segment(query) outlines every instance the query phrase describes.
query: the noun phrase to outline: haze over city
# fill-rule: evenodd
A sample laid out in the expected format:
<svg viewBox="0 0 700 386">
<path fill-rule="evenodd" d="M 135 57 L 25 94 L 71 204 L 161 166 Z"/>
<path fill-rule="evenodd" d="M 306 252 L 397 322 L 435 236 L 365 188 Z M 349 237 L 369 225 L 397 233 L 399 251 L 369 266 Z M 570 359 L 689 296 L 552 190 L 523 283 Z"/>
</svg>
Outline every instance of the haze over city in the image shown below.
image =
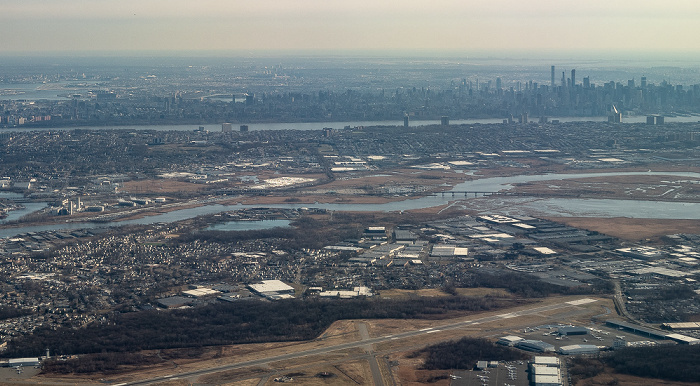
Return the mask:
<svg viewBox="0 0 700 386">
<path fill-rule="evenodd" d="M 3 0 L 0 27 L 3 36 L 0 51 L 6 53 L 51 53 L 72 52 L 115 53 L 127 51 L 144 53 L 189 51 L 260 52 L 271 51 L 407 53 L 456 52 L 467 55 L 484 54 L 528 53 L 584 56 L 588 55 L 661 54 L 691 54 L 699 51 L 700 42 L 692 37 L 700 34 L 700 4 L 693 0 L 659 1 L 565 1 L 537 0 L 524 2 L 511 0 L 477 1 L 440 0 L 436 1 L 333 1 L 311 0 L 287 1 L 232 1 L 208 0 L 193 2 L 185 0 L 117 1 L 32 0 L 22 1 Z"/>
<path fill-rule="evenodd" d="M 85 385 L 335 385 L 536 386 L 700 384 L 700 215 L 700 5 L 694 1 L 510 0 L 252 0 L 0 0 L 0 385 L 66 384 Z"/>
</svg>

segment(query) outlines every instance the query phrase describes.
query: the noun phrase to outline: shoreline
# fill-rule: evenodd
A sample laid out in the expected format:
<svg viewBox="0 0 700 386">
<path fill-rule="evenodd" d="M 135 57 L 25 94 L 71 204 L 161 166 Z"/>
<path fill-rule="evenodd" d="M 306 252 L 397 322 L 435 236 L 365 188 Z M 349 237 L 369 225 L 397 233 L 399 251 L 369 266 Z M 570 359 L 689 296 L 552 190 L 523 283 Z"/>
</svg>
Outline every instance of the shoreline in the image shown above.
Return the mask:
<svg viewBox="0 0 700 386">
<path fill-rule="evenodd" d="M 307 205 L 312 206 L 316 204 L 380 205 L 414 199 L 418 199 L 443 192 L 448 192 L 460 183 L 494 177 L 511 177 L 521 175 L 545 175 L 549 173 L 566 174 L 610 173 L 610 176 L 581 177 L 574 179 L 557 180 L 557 184 L 579 184 L 581 180 L 590 179 L 587 183 L 605 182 L 609 177 L 630 181 L 637 177 L 648 177 L 643 174 L 636 176 L 620 176 L 615 173 L 634 172 L 645 173 L 649 168 L 630 167 L 615 169 L 560 170 L 542 170 L 525 173 L 520 169 L 480 170 L 475 175 L 459 174 L 461 182 L 453 178 L 448 185 L 413 195 L 337 195 L 314 194 L 304 195 L 293 191 L 286 194 L 263 196 L 248 196 L 222 197 L 204 202 L 194 202 L 190 200 L 179 203 L 171 203 L 167 207 L 143 208 L 135 213 L 126 213 L 122 215 L 118 213 L 97 215 L 101 216 L 114 216 L 114 219 L 102 221 L 90 221 L 96 218 L 95 214 L 81 213 L 68 218 L 64 217 L 47 218 L 40 221 L 22 221 L 0 225 L 0 230 L 39 226 L 49 226 L 67 223 L 82 224 L 109 223 L 119 226 L 122 222 L 140 219 L 186 209 L 202 207 L 212 204 L 229 205 Z M 680 201 L 671 197 L 628 197 L 619 193 L 609 192 L 615 194 L 593 196 L 583 192 L 577 193 L 569 187 L 563 191 L 572 198 L 609 199 L 615 200 L 700 203 L 700 198 Z M 549 180 L 531 183 L 514 184 L 512 191 L 530 193 L 546 198 L 549 192 L 552 197 L 562 197 L 562 192 L 551 192 L 549 188 L 544 189 Z M 445 210 L 456 202 L 464 201 L 456 198 L 445 203 L 441 203 L 430 207 L 405 210 L 413 212 L 430 212 Z M 656 173 L 671 172 L 700 172 L 700 168 L 659 167 L 652 170 Z M 320 185 L 308 188 L 315 190 L 324 185 Z M 653 178 L 662 179 L 662 175 L 657 175 Z M 634 181 L 628 183 L 633 185 Z"/>
</svg>

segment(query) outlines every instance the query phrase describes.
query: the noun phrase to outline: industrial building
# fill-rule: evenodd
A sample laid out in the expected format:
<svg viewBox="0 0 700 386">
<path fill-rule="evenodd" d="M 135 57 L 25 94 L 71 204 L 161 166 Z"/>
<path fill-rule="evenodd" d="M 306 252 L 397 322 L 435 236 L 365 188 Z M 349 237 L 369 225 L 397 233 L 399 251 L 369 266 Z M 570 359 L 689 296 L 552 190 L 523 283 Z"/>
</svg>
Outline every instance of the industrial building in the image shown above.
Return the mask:
<svg viewBox="0 0 700 386">
<path fill-rule="evenodd" d="M 552 367 L 543 365 L 531 365 L 530 370 L 531 370 L 531 374 L 535 376 L 537 375 L 554 376 L 561 376 L 561 372 L 560 368 L 556 367 Z"/>
<path fill-rule="evenodd" d="M 562 384 L 561 377 L 556 376 L 544 375 L 538 375 L 533 379 L 532 384 L 535 386 L 561 386 Z"/>
<path fill-rule="evenodd" d="M 665 329 L 672 330 L 700 330 L 700 322 L 681 322 L 679 323 L 663 323 L 661 327 Z"/>
<path fill-rule="evenodd" d="M 319 297 L 335 297 L 343 299 L 355 298 L 356 297 L 365 296 L 369 297 L 373 295 L 373 294 L 370 288 L 363 286 L 353 287 L 353 290 L 333 290 L 323 291 L 319 293 Z"/>
<path fill-rule="evenodd" d="M 293 287 L 290 286 L 279 280 L 264 280 L 260 283 L 248 285 L 248 288 L 253 292 L 261 296 L 273 299 L 279 299 L 281 295 L 288 295 L 286 296 L 282 296 L 282 298 L 287 298 L 294 294 L 295 291 Z"/>
<path fill-rule="evenodd" d="M 199 298 L 203 297 L 220 295 L 221 293 L 222 292 L 218 291 L 208 288 L 202 287 L 197 288 L 183 291 L 182 293 L 188 297 Z"/>
<path fill-rule="evenodd" d="M 393 235 L 396 242 L 413 242 L 417 240 L 418 239 L 417 235 L 410 231 L 411 230 L 398 229 L 394 229 L 393 231 Z"/>
<path fill-rule="evenodd" d="M 623 255 L 623 256 L 641 259 L 648 260 L 658 259 L 664 256 L 661 250 L 652 247 L 644 246 L 638 246 L 634 247 L 622 248 L 615 250 Z"/>
<path fill-rule="evenodd" d="M 598 346 L 594 345 L 581 345 L 578 344 L 574 345 L 563 346 L 559 348 L 559 353 L 563 355 L 576 355 L 595 354 L 599 353 L 600 350 Z"/>
<path fill-rule="evenodd" d="M 497 342 L 499 344 L 507 346 L 512 346 L 525 339 L 523 338 L 518 336 L 510 335 L 509 336 L 505 336 L 500 338 Z"/>
<path fill-rule="evenodd" d="M 0 362 L 3 367 L 9 367 L 30 366 L 38 366 L 41 364 L 41 360 L 37 357 L 30 357 L 28 358 L 13 358 L 6 361 Z"/>
<path fill-rule="evenodd" d="M 468 248 L 458 247 L 454 245 L 437 244 L 433 246 L 430 255 L 432 257 L 444 257 L 449 258 L 460 257 L 464 257 L 468 256 Z"/>
<path fill-rule="evenodd" d="M 623 321 L 613 320 L 607 320 L 606 325 L 632 332 L 636 334 L 650 337 L 661 340 L 672 340 L 678 343 L 693 345 L 700 344 L 700 339 L 695 338 L 680 334 L 668 334 L 660 331 L 631 324 Z"/>
<path fill-rule="evenodd" d="M 553 357 L 536 356 L 530 364 L 530 379 L 532 384 L 536 386 L 562 386 L 562 381 L 559 358 Z"/>
<path fill-rule="evenodd" d="M 169 297 L 156 299 L 156 303 L 160 306 L 164 308 L 170 309 L 183 307 L 192 304 L 193 299 L 180 296 L 173 296 Z"/>
<path fill-rule="evenodd" d="M 667 338 L 667 334 L 660 331 L 657 331 L 652 329 L 618 320 L 607 320 L 605 325 L 615 328 L 631 332 L 640 335 L 662 340 Z"/>
<path fill-rule="evenodd" d="M 515 347 L 523 350 L 535 352 L 554 352 L 555 348 L 554 346 L 545 342 L 537 340 L 529 340 L 523 339 L 515 344 Z"/>
<path fill-rule="evenodd" d="M 576 335 L 584 335 L 588 334 L 589 330 L 583 327 L 569 326 L 565 326 L 567 327 L 559 327 L 558 330 L 559 335 L 565 336 Z"/>
<path fill-rule="evenodd" d="M 561 363 L 559 358 L 552 356 L 535 356 L 531 363 L 537 365 L 542 365 L 552 367 L 560 367 Z"/>
<path fill-rule="evenodd" d="M 386 236 L 386 227 L 382 226 L 369 226 L 371 227 L 367 227 L 364 231 L 364 233 L 373 235 L 377 235 Z"/>
<path fill-rule="evenodd" d="M 666 339 L 669 339 L 681 344 L 696 345 L 700 344 L 700 339 L 695 338 L 680 334 L 668 334 Z"/>
</svg>

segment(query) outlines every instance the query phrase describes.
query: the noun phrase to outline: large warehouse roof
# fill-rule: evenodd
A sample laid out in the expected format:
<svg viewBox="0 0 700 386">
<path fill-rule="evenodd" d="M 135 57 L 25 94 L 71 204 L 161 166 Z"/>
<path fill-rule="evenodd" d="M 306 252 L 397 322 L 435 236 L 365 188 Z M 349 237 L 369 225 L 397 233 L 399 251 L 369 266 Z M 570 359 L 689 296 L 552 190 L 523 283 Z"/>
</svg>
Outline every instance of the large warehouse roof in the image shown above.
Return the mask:
<svg viewBox="0 0 700 386">
<path fill-rule="evenodd" d="M 608 325 L 617 328 L 625 329 L 631 331 L 635 333 L 653 337 L 657 339 L 667 339 L 667 334 L 653 329 L 629 323 L 619 320 L 607 320 L 606 323 Z"/>
<path fill-rule="evenodd" d="M 554 346 L 545 342 L 537 340 L 521 340 L 515 344 L 515 347 L 525 350 L 543 352 L 552 351 L 556 350 Z"/>
<path fill-rule="evenodd" d="M 290 286 L 279 280 L 264 280 L 260 283 L 254 284 L 249 285 L 249 288 L 255 292 L 260 293 L 264 293 L 277 292 L 282 293 L 289 292 L 293 292 L 294 288 Z"/>
<path fill-rule="evenodd" d="M 532 363 L 538 365 L 556 366 L 556 367 L 560 366 L 560 362 L 559 358 L 551 356 L 535 356 Z"/>
<path fill-rule="evenodd" d="M 565 346 L 560 347 L 559 352 L 564 355 L 587 354 L 591 354 L 599 352 L 598 346 L 594 345 L 583 345 L 578 344 Z"/>
<path fill-rule="evenodd" d="M 674 330 L 681 329 L 687 329 L 689 330 L 700 329 L 700 323 L 696 322 L 681 322 L 679 323 L 664 323 L 663 322 L 662 327 Z"/>
<path fill-rule="evenodd" d="M 666 337 L 677 342 L 685 344 L 693 345 L 700 344 L 700 339 L 695 338 L 687 336 L 680 334 L 670 334 Z"/>
</svg>

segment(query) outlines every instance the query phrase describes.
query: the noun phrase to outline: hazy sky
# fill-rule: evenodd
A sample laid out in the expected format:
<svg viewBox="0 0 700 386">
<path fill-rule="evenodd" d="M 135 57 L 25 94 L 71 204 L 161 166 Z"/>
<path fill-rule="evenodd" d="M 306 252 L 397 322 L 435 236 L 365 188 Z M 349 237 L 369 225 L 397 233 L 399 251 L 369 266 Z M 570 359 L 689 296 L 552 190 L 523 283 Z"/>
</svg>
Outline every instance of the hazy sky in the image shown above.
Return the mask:
<svg viewBox="0 0 700 386">
<path fill-rule="evenodd" d="M 235 50 L 306 50 L 433 51 L 498 52 L 534 50 L 540 52 L 575 51 L 632 51 L 700 53 L 700 0 L 354 0 L 0 0 L 0 52 L 34 51 Z"/>
</svg>

